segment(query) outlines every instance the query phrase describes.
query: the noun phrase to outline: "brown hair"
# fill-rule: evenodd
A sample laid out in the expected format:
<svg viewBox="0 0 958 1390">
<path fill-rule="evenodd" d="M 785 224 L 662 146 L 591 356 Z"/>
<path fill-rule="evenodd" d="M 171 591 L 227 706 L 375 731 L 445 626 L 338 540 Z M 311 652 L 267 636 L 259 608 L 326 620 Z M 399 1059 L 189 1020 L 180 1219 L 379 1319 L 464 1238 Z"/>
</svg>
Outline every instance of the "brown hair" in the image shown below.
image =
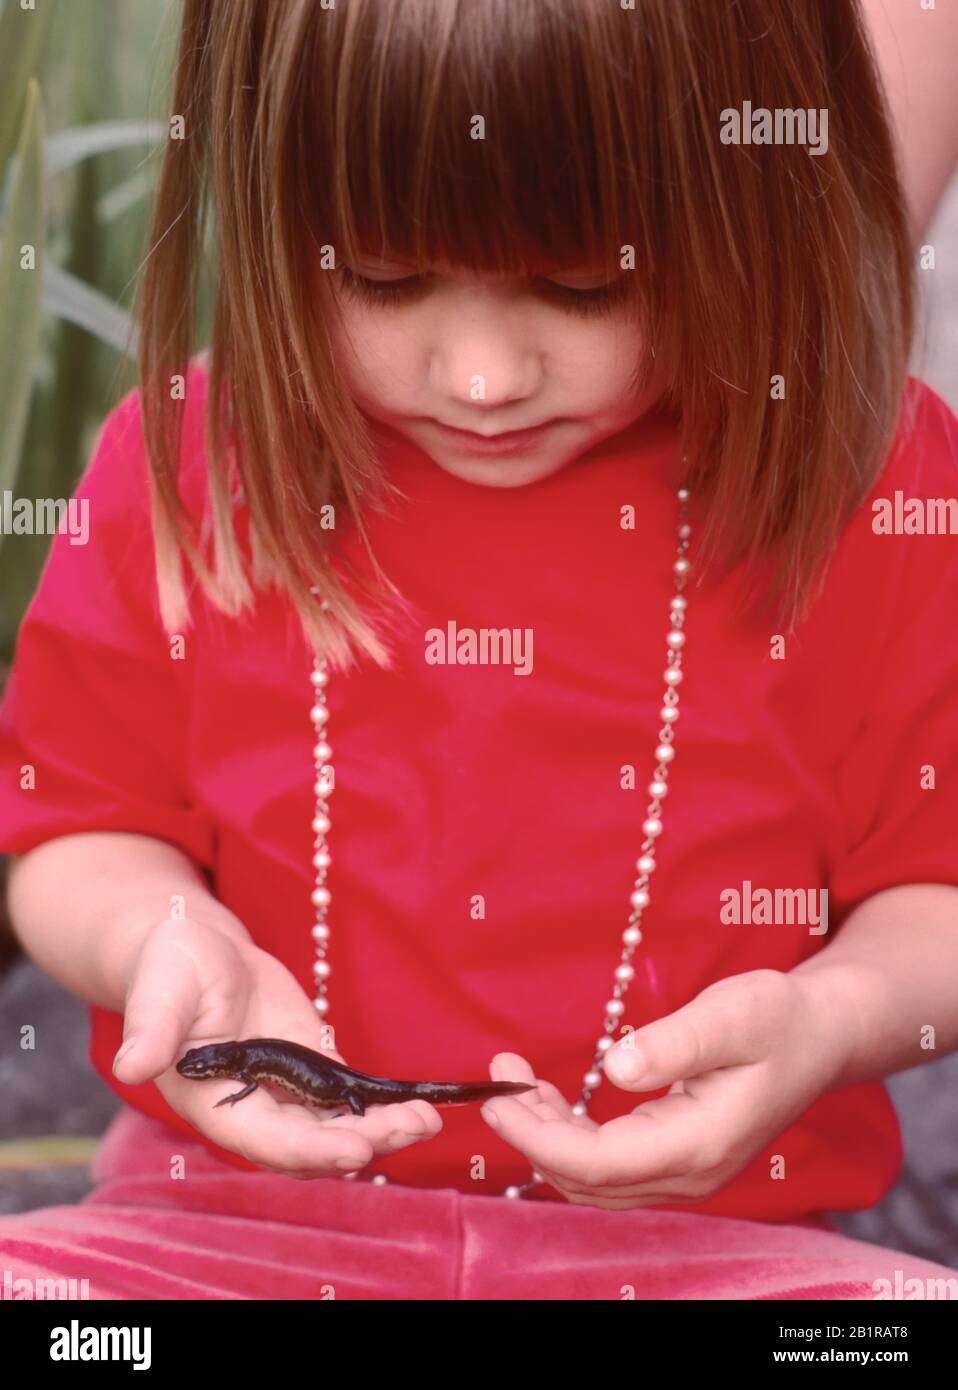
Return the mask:
<svg viewBox="0 0 958 1390">
<path fill-rule="evenodd" d="M 362 417 L 339 378 L 326 329 L 336 302 L 326 275 L 305 273 L 324 245 L 350 260 L 370 236 L 423 267 L 436 260 L 512 274 L 592 257 L 619 271 L 622 246 L 636 248 L 630 296 L 668 381 L 664 401 L 679 413 L 688 484 L 706 510 L 700 565 L 742 561 L 754 595 L 774 596 L 786 626 L 800 616 L 845 521 L 873 484 L 892 440 L 906 380 L 914 310 L 909 230 L 881 88 L 856 0 L 681 0 L 333 0 L 185 0 L 172 103 L 187 133 L 166 146 L 138 307 L 140 391 L 152 477 L 162 613 L 171 631 L 188 620 L 178 549 L 189 556 L 213 602 L 234 614 L 253 599 L 233 524 L 233 483 L 238 476 L 249 507 L 254 587 L 268 580 L 286 589 L 318 648 L 336 665 L 350 663 L 359 649 L 389 665 L 389 651 L 333 571 L 316 515 L 330 501 L 362 530 L 363 507 L 382 505 L 383 479 Z M 197 276 L 209 203 L 213 203 L 218 261 L 206 423 L 214 529 L 213 571 L 176 492 L 182 405 L 171 399 L 170 379 L 185 371 L 193 350 Z M 819 158 L 799 144 L 725 145 L 720 138 L 721 114 L 749 100 L 755 108 L 828 110 L 830 148 Z M 332 611 L 318 614 L 309 586 L 320 588 Z M 785 400 L 772 399 L 770 378 L 785 377 Z M 474 115 L 485 117 L 485 139 L 469 138 Z M 636 364 L 636 390 L 650 377 L 651 361 Z"/>
</svg>

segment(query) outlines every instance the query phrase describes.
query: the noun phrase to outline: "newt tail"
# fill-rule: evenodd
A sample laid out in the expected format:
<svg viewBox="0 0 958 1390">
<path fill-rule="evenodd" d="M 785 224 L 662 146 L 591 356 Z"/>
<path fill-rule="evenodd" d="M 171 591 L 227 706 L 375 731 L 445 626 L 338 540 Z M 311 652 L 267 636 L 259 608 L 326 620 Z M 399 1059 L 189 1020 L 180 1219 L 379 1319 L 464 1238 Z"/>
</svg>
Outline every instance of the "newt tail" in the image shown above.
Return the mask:
<svg viewBox="0 0 958 1390">
<path fill-rule="evenodd" d="M 356 1115 L 364 1116 L 367 1106 L 421 1099 L 435 1105 L 451 1105 L 481 1102 L 500 1095 L 518 1094 L 535 1088 L 532 1083 L 412 1081 L 373 1076 L 357 1071 L 301 1044 L 274 1038 L 258 1038 L 207 1045 L 189 1050 L 177 1064 L 179 1074 L 190 1079 L 231 1078 L 244 1082 L 244 1088 L 216 1102 L 216 1106 L 236 1103 L 254 1091 L 261 1082 L 281 1087 L 305 1105 L 327 1108 L 346 1106 Z"/>
</svg>

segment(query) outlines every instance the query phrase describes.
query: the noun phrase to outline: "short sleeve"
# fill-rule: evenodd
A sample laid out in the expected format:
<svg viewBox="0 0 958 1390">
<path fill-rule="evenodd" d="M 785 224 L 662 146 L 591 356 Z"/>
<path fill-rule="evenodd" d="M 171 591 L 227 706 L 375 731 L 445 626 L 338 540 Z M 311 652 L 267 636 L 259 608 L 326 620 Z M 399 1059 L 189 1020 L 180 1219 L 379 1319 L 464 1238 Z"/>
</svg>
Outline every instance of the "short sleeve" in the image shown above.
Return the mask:
<svg viewBox="0 0 958 1390">
<path fill-rule="evenodd" d="M 863 722 L 844 753 L 838 771 L 838 790 L 847 829 L 847 846 L 829 878 L 830 911 L 843 915 L 869 895 L 897 885 L 922 882 L 958 885 L 958 419 L 931 389 L 913 381 L 897 448 L 868 502 L 860 560 L 867 573 L 876 575 L 870 608 L 858 617 L 877 638 L 879 659 L 869 675 Z"/>
<path fill-rule="evenodd" d="M 146 460 L 137 392 L 133 391 L 110 413 L 99 433 L 91 459 L 72 496 L 72 522 L 54 535 L 37 589 L 18 631 L 12 668 L 0 707 L 0 852 L 23 853 L 52 838 L 75 833 L 110 830 L 145 834 L 171 842 L 204 868 L 213 864 L 214 828 L 206 812 L 191 801 L 188 766 L 189 662 L 175 659 L 159 616 Z"/>
</svg>

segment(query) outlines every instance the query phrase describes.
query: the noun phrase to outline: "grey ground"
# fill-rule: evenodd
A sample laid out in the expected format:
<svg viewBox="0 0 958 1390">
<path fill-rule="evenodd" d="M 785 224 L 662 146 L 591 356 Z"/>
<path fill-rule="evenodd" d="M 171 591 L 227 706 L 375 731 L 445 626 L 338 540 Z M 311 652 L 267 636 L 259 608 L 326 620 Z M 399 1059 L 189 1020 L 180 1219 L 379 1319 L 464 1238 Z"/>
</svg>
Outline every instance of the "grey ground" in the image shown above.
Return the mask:
<svg viewBox="0 0 958 1390">
<path fill-rule="evenodd" d="M 119 1103 L 87 1062 L 88 1026 L 85 1005 L 67 995 L 27 961 L 22 959 L 0 981 L 0 1017 L 5 1041 L 0 1049 L 0 1141 L 52 1134 L 99 1135 Z M 835 1217 L 846 1234 L 958 1267 L 958 1053 L 892 1078 L 889 1085 L 900 1116 L 906 1144 L 906 1164 L 901 1180 L 883 1202 L 866 1212 Z M 923 273 L 925 297 L 923 340 L 912 367 L 958 411 L 958 180 L 954 180 L 926 241 L 936 246 L 937 270 Z M 20 1173 L 0 1170 L 0 1214 L 77 1201 L 90 1189 L 85 1169 L 49 1169 Z M 56 1048 L 38 1046 L 34 1053 L 14 1052 L 12 1042 L 25 1022 L 36 1026 L 39 1039 L 51 1032 L 57 1039 Z"/>
</svg>

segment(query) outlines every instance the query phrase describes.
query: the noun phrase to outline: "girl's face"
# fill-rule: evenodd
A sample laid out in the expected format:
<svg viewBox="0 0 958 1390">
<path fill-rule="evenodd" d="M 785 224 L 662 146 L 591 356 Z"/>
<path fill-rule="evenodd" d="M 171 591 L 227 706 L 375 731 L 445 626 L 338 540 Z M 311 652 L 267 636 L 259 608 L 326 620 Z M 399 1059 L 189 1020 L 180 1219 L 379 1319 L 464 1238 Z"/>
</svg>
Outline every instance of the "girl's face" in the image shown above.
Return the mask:
<svg viewBox="0 0 958 1390">
<path fill-rule="evenodd" d="M 365 415 L 422 448 L 442 469 L 468 482 L 497 487 L 518 487 L 546 477 L 642 416 L 662 393 L 656 377 L 641 397 L 636 397 L 632 380 L 646 350 L 632 310 L 622 297 L 626 273 L 612 281 L 589 264 L 535 279 L 479 274 L 439 265 L 420 278 L 410 265 L 372 254 L 332 272 L 341 319 L 332 328 L 334 350 L 352 396 Z"/>
</svg>

